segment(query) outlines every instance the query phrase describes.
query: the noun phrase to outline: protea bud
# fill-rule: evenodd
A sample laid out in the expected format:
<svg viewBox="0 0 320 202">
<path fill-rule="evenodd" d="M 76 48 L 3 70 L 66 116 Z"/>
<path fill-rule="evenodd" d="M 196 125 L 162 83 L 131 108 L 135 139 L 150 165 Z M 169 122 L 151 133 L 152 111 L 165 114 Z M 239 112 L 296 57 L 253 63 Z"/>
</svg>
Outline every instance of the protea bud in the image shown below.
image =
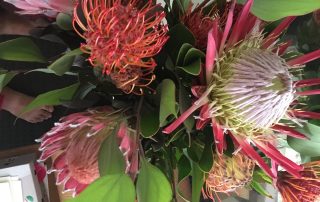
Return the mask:
<svg viewBox="0 0 320 202">
<path fill-rule="evenodd" d="M 278 179 L 276 185 L 278 189 L 282 196 L 284 202 L 313 202 L 320 201 L 320 161 L 315 161 L 317 162 L 312 162 L 303 164 L 304 170 L 300 172 L 301 176 L 300 178 L 296 178 L 286 171 L 282 171 L 278 173 Z"/>
<path fill-rule="evenodd" d="M 255 162 L 244 155 L 239 153 L 230 157 L 226 155 L 216 155 L 214 159 L 214 163 L 212 168 L 208 174 L 208 178 L 206 180 L 207 195 L 212 199 L 216 192 L 227 193 L 235 191 L 238 188 L 240 188 L 251 182 L 254 168 L 255 166 Z"/>
<path fill-rule="evenodd" d="M 74 195 L 79 193 L 88 185 L 100 177 L 98 163 L 99 150 L 101 145 L 107 137 L 116 133 L 119 141 L 119 149 L 123 152 L 127 165 L 127 172 L 131 174 L 136 174 L 137 168 L 137 162 L 135 148 L 135 132 L 127 126 L 124 115 L 120 112 L 115 111 L 109 107 L 98 107 L 100 108 L 88 109 L 87 111 L 73 114 L 64 117 L 48 132 L 38 141 L 42 143 L 39 150 L 43 153 L 38 161 L 44 161 L 51 157 L 53 158 L 53 162 L 52 169 L 47 172 L 57 172 L 56 184 L 63 184 L 63 191 L 72 191 Z"/>
</svg>

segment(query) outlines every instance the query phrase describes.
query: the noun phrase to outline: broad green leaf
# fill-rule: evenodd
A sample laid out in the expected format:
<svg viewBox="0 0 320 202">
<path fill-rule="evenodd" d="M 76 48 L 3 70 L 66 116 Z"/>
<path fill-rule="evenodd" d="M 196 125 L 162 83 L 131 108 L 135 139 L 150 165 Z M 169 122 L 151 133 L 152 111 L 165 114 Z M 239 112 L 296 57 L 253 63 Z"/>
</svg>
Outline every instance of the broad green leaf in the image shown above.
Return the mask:
<svg viewBox="0 0 320 202">
<path fill-rule="evenodd" d="M 193 162 L 192 165 L 192 198 L 192 202 L 199 202 L 200 200 L 201 192 L 204 182 L 204 175 L 203 171 L 202 171 L 197 163 Z"/>
<path fill-rule="evenodd" d="M 0 93 L 1 91 L 11 80 L 17 73 L 18 72 L 13 72 L 14 71 L 10 72 L 5 72 L 0 74 Z"/>
<path fill-rule="evenodd" d="M 160 125 L 161 127 L 167 124 L 167 118 L 171 115 L 175 115 L 173 116 L 177 117 L 176 103 L 175 90 L 175 85 L 173 81 L 169 79 L 165 79 L 162 81 L 161 88 L 161 95 L 160 106 L 159 119 Z"/>
<path fill-rule="evenodd" d="M 176 65 L 181 66 L 183 65 L 184 59 L 189 49 L 191 49 L 193 46 L 192 45 L 188 43 L 184 43 L 181 47 L 179 51 L 176 63 Z"/>
<path fill-rule="evenodd" d="M 64 88 L 51 91 L 38 95 L 32 102 L 23 109 L 21 113 L 24 113 L 36 108 L 39 107 L 47 105 L 59 105 L 63 103 L 63 101 L 67 101 L 71 100 L 74 94 L 78 88 L 79 87 L 79 83 L 76 83 L 72 85 Z"/>
<path fill-rule="evenodd" d="M 287 137 L 287 141 L 290 147 L 302 154 L 304 156 L 314 157 L 315 156 L 320 156 L 320 149 L 319 151 L 320 145 L 320 135 L 319 137 L 320 131 L 320 126 L 316 126 L 317 121 L 311 121 L 307 123 L 305 123 L 303 128 L 298 128 L 294 129 L 308 136 L 310 140 L 304 140 L 291 137 Z"/>
<path fill-rule="evenodd" d="M 142 159 L 141 162 L 141 166 L 138 177 L 137 184 L 136 189 L 137 187 L 137 196 L 138 202 L 170 202 L 172 199 L 173 194 L 172 191 L 171 186 L 165 175 L 156 167 L 151 164 L 144 159 Z"/>
<path fill-rule="evenodd" d="M 295 16 L 304 15 L 320 8 L 320 1 L 318 0 L 254 0 L 253 7 L 251 8 L 251 12 L 263 20 L 268 21 L 274 21 L 282 18 L 288 16 Z M 246 2 L 246 0 L 239 0 L 238 2 L 242 3 Z"/>
<path fill-rule="evenodd" d="M 195 48 L 192 48 L 188 50 L 184 58 L 184 60 L 183 64 L 186 65 L 187 65 L 194 62 L 195 61 L 196 61 L 200 58 L 205 58 L 205 54 L 201 51 Z"/>
<path fill-rule="evenodd" d="M 31 39 L 24 37 L 23 37 L 3 42 L 0 43 L 0 59 L 7 60 L 15 61 L 36 62 L 45 63 L 46 61 L 40 50 L 34 43 Z"/>
<path fill-rule="evenodd" d="M 185 86 L 184 88 L 180 82 L 179 95 L 179 105 L 180 113 L 182 113 L 186 111 L 190 106 L 191 108 L 192 102 L 190 96 L 189 97 L 187 90 L 186 92 Z M 192 128 L 193 129 L 195 122 L 195 121 L 192 115 L 190 115 L 184 122 L 184 124 L 188 132 L 191 132 Z"/>
<path fill-rule="evenodd" d="M 200 58 L 198 59 L 192 63 L 185 66 L 179 67 L 181 66 L 177 66 L 177 68 L 181 69 L 187 73 L 195 76 L 199 75 L 201 70 L 201 60 Z"/>
<path fill-rule="evenodd" d="M 55 61 L 49 66 L 48 65 L 48 69 L 52 70 L 56 75 L 61 76 L 70 70 L 71 67 L 74 61 L 76 55 L 81 55 L 82 53 L 80 49 L 75 49 L 73 50 L 68 52 L 61 57 Z"/>
<path fill-rule="evenodd" d="M 287 141 L 290 147 L 297 151 L 298 152 L 302 155 L 313 157 L 318 156 L 320 156 L 320 143 L 318 142 L 314 142 L 310 140 L 303 140 L 291 137 L 287 137 Z"/>
<path fill-rule="evenodd" d="M 68 202 L 135 202 L 135 194 L 134 185 L 131 179 L 128 175 L 124 174 L 119 174 L 117 175 L 107 175 L 100 178 L 95 181 L 86 188 L 80 195 L 72 199 L 66 201 Z"/>
<path fill-rule="evenodd" d="M 182 12 L 183 11 L 185 13 L 189 7 L 190 1 L 191 0 L 173 0 L 176 2 Z"/>
<path fill-rule="evenodd" d="M 213 165 L 213 157 L 212 142 L 210 141 L 206 141 L 206 144 L 203 151 L 201 158 L 199 162 L 199 167 L 205 172 L 209 172 L 211 169 Z"/>
<path fill-rule="evenodd" d="M 68 31 L 73 29 L 72 22 L 72 17 L 70 15 L 62 13 L 59 13 L 56 18 L 56 22 L 59 27 L 64 30 Z"/>
<path fill-rule="evenodd" d="M 118 127 L 112 131 L 114 132 L 108 136 L 104 141 L 101 146 L 99 153 L 98 159 L 99 165 L 99 171 L 101 176 L 116 174 L 121 174 L 125 172 L 125 170 L 126 164 L 122 153 L 119 148 L 119 144 L 117 138 L 117 134 L 119 130 L 119 127 Z M 109 130 L 111 129 L 106 129 L 106 133 L 108 130 L 111 131 Z"/>
<path fill-rule="evenodd" d="M 141 131 L 142 136 L 146 138 L 151 137 L 157 133 L 159 129 L 159 114 L 158 110 L 154 109 L 150 109 L 150 107 L 147 107 L 147 106 L 142 109 L 140 125 Z"/>
<path fill-rule="evenodd" d="M 177 166 L 178 166 L 178 194 L 185 200 L 189 200 L 188 197 L 183 194 L 185 190 L 183 190 L 183 183 L 185 179 L 187 179 L 191 172 L 191 164 L 189 159 L 184 155 L 179 159 Z"/>
<path fill-rule="evenodd" d="M 196 44 L 195 43 L 195 39 L 192 33 L 187 27 L 180 23 L 171 28 L 168 34 L 169 34 L 170 37 L 166 45 L 166 48 L 168 51 L 174 62 L 175 61 L 176 61 L 178 53 L 181 47 L 184 43 L 188 43 L 192 45 Z"/>
<path fill-rule="evenodd" d="M 252 181 L 250 185 L 250 187 L 256 191 L 260 194 L 267 197 L 272 198 L 273 198 L 261 185 L 261 184 L 255 181 Z"/>
</svg>

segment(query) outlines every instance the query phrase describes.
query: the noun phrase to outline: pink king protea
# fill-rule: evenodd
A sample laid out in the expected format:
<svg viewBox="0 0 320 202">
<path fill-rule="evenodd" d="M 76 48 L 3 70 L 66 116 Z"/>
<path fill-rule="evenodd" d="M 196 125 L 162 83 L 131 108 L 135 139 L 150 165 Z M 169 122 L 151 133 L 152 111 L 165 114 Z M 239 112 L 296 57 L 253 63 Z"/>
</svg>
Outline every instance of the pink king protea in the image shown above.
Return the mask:
<svg viewBox="0 0 320 202">
<path fill-rule="evenodd" d="M 94 67 L 101 68 L 103 73 L 109 75 L 117 87 L 121 89 L 126 93 L 131 93 L 142 94 L 142 87 L 148 86 L 154 79 L 153 70 L 157 64 L 152 57 L 156 55 L 161 49 L 167 40 L 167 26 L 162 25 L 162 21 L 166 15 L 163 11 L 157 12 L 159 6 L 153 4 L 152 0 L 147 0 L 147 3 L 141 5 L 141 1 L 133 0 L 126 1 L 122 0 L 83 0 L 77 7 L 81 6 L 83 17 L 76 8 L 74 11 L 74 27 L 78 34 L 87 41 L 80 46 L 83 52 L 90 54 L 89 60 Z M 86 19 L 84 23 L 82 19 Z"/>
<path fill-rule="evenodd" d="M 71 14 L 73 9 L 73 4 L 74 0 L 4 0 L 4 1 L 9 3 L 22 10 L 17 13 L 24 14 L 29 14 L 34 15 L 41 14 L 46 15 L 50 17 L 54 17 L 60 12 L 64 13 Z"/>
<path fill-rule="evenodd" d="M 39 161 L 44 161 L 51 157 L 53 158 L 53 162 L 52 169 L 47 172 L 57 172 L 56 184 L 63 184 L 63 192 L 72 191 L 74 196 L 82 191 L 91 183 L 100 177 L 98 165 L 98 160 L 99 148 L 105 139 L 114 134 L 115 130 L 119 127 L 119 129 L 116 133 L 119 141 L 119 149 L 123 152 L 127 165 L 127 172 L 133 176 L 137 173 L 138 166 L 135 142 L 135 132 L 127 127 L 127 124 L 123 117 L 122 113 L 115 111 L 108 107 L 101 107 L 90 109 L 84 112 L 72 114 L 62 118 L 57 124 L 38 141 L 41 142 L 40 150 L 42 154 Z"/>
<path fill-rule="evenodd" d="M 202 129 L 209 121 L 212 125 L 218 154 L 222 154 L 225 146 L 225 134 L 230 135 L 241 152 L 249 156 L 272 177 L 276 177 L 260 155 L 252 148 L 250 144 L 254 145 L 275 162 L 281 166 L 294 176 L 300 176 L 299 171 L 303 170 L 303 167 L 294 163 L 280 153 L 274 145 L 276 134 L 280 133 L 299 138 L 306 138 L 305 136 L 279 120 L 285 120 L 294 123 L 299 123 L 301 118 L 309 118 L 320 119 L 320 113 L 304 111 L 298 101 L 297 97 L 319 94 L 319 90 L 302 91 L 302 87 L 312 86 L 320 84 L 320 79 L 297 80 L 293 75 L 298 71 L 302 71 L 303 65 L 320 57 L 320 50 L 288 60 L 282 58 L 291 41 L 278 44 L 278 37 L 290 24 L 296 18 L 292 17 L 285 18 L 279 26 L 266 36 L 262 33 L 260 20 L 248 14 L 254 0 L 248 0 L 236 19 L 234 19 L 235 1 L 232 1 L 232 5 L 228 11 L 227 17 L 222 26 L 220 19 L 216 18 L 212 28 L 208 34 L 208 40 L 205 69 L 206 79 L 201 86 L 194 86 L 192 92 L 199 99 L 176 120 L 163 130 L 164 133 L 171 133 L 189 116 L 198 109 L 201 109 L 197 120 L 196 129 Z"/>
</svg>

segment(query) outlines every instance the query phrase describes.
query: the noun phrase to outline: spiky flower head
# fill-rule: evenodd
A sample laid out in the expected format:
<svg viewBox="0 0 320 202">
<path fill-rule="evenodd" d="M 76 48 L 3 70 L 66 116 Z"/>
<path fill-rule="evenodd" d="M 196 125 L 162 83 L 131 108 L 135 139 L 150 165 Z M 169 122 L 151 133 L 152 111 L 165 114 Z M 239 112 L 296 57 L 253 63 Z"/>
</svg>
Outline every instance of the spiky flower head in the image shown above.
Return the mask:
<svg viewBox="0 0 320 202">
<path fill-rule="evenodd" d="M 208 174 L 206 181 L 207 194 L 212 198 L 216 192 L 220 192 L 225 193 L 234 192 L 237 188 L 241 188 L 251 182 L 255 165 L 255 162 L 241 153 L 237 153 L 231 157 L 224 155 L 216 155 L 214 159 L 214 163 L 212 168 Z"/>
<path fill-rule="evenodd" d="M 313 202 L 320 201 L 320 161 L 314 161 L 316 162 L 311 162 L 303 164 L 304 170 L 300 172 L 302 177 L 298 178 L 293 176 L 289 173 L 285 171 L 279 172 L 278 177 L 276 184 L 277 187 L 282 196 L 284 202 Z"/>
<path fill-rule="evenodd" d="M 165 129 L 163 133 L 170 133 L 180 125 L 187 117 L 200 108 L 196 128 L 201 129 L 210 121 L 212 126 L 218 153 L 222 154 L 224 149 L 224 135 L 227 134 L 231 136 L 238 147 L 251 158 L 271 176 L 276 177 L 269 167 L 255 150 L 249 144 L 253 144 L 266 155 L 293 175 L 298 176 L 303 167 L 295 164 L 279 152 L 276 147 L 275 138 L 278 132 L 298 138 L 306 138 L 305 136 L 279 121 L 285 119 L 297 124 L 301 118 L 320 118 L 320 114 L 301 110 L 297 97 L 318 94 L 320 90 L 302 91 L 301 87 L 311 86 L 319 84 L 320 79 L 311 79 L 297 81 L 294 72 L 302 70 L 304 64 L 320 57 L 320 49 L 302 56 L 287 60 L 283 58 L 285 52 L 290 45 L 290 41 L 282 43 L 278 43 L 278 38 L 284 29 L 288 27 L 295 18 L 289 17 L 283 20 L 281 24 L 268 35 L 264 36 L 260 20 L 249 14 L 249 12 L 254 0 L 248 0 L 234 21 L 235 0 L 228 11 L 227 18 L 222 24 L 218 17 L 208 35 L 208 41 L 206 59 L 206 66 L 204 70 L 206 74 L 206 80 L 202 82 L 200 86 L 194 86 L 192 92 L 199 99 L 175 121 Z"/>
<path fill-rule="evenodd" d="M 137 161 L 135 151 L 134 131 L 128 127 L 126 122 L 122 113 L 115 111 L 109 107 L 100 107 L 86 110 L 88 111 L 72 114 L 62 118 L 57 124 L 38 141 L 41 145 L 39 150 L 42 152 L 39 162 L 45 161 L 49 158 L 53 158 L 53 163 L 52 168 L 47 172 L 57 172 L 56 184 L 62 184 L 64 192 L 71 191 L 75 195 L 81 192 L 91 183 L 100 177 L 98 163 L 99 150 L 105 139 L 115 134 L 118 140 L 120 149 L 123 153 L 127 164 L 127 172 L 134 175 L 137 170 Z"/>
<path fill-rule="evenodd" d="M 205 50 L 207 45 L 207 37 L 208 37 L 207 33 L 209 32 L 213 25 L 214 21 L 214 19 L 218 14 L 216 7 L 212 7 L 212 9 L 206 13 L 205 8 L 205 7 L 208 2 L 209 1 L 205 1 L 194 8 L 193 9 L 194 4 L 190 0 L 189 6 L 185 13 L 181 18 L 181 22 L 191 31 L 195 38 L 195 47 L 196 47 L 202 50 Z"/>
<path fill-rule="evenodd" d="M 86 40 L 81 46 L 81 50 L 86 53 L 90 54 L 89 60 L 92 65 L 97 68 L 101 68 L 103 73 L 110 75 L 121 73 L 121 79 L 125 73 L 129 77 L 134 71 L 136 79 L 129 81 L 123 81 L 113 76 L 112 78 L 117 86 L 121 86 L 124 91 L 128 93 L 128 89 L 132 89 L 131 92 L 138 86 L 138 95 L 141 91 L 139 87 L 147 85 L 155 78 L 148 73 L 152 72 L 156 65 L 155 61 L 152 57 L 156 55 L 161 49 L 168 38 L 166 35 L 167 31 L 167 26 L 161 24 L 166 14 L 162 11 L 158 12 L 158 5 L 154 5 L 152 0 L 148 0 L 147 3 L 141 5 L 138 0 L 131 0 L 127 1 L 121 0 L 83 0 L 77 7 L 81 6 L 83 15 L 85 22 L 83 22 L 82 17 L 75 8 L 74 13 L 74 27 L 77 33 Z M 148 82 L 140 81 L 140 79 L 146 79 Z"/>
</svg>

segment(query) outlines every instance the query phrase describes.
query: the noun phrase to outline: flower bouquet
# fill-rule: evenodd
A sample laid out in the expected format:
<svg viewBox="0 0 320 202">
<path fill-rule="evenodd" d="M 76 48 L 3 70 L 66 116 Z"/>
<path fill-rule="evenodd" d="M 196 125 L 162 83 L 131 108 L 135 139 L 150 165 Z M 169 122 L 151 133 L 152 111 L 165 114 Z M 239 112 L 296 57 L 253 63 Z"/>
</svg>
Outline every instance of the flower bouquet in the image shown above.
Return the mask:
<svg viewBox="0 0 320 202">
<path fill-rule="evenodd" d="M 316 0 L 293 1 L 285 0 L 194 1 L 190 0 L 179 0 L 156 2 L 152 0 L 137 0 L 17 1 L 5 0 L 20 9 L 17 13 L 24 14 L 46 15 L 50 23 L 37 37 L 43 37 L 49 35 L 67 46 L 67 50 L 54 59 L 46 60 L 32 40 L 23 37 L 0 43 L 0 59 L 48 63 L 48 68 L 35 70 L 57 75 L 72 74 L 78 78 L 78 82 L 70 86 L 41 94 L 25 108 L 24 112 L 42 105 L 62 105 L 84 109 L 60 119 L 51 130 L 38 140 L 42 154 L 38 161 L 53 159 L 53 166 L 48 172 L 56 172 L 56 183 L 62 185 L 65 192 L 72 192 L 74 197 L 69 201 L 154 202 L 220 200 L 223 195 L 229 196 L 242 188 L 251 189 L 264 196 L 271 197 L 260 183 L 274 184 L 286 202 L 297 201 L 316 201 L 320 199 L 320 145 L 319 141 L 320 123 L 319 102 L 320 32 L 319 13 L 320 3 Z M 280 147 L 290 147 L 300 153 L 302 160 L 298 164 L 280 152 Z M 1 74 L 1 84 L 7 84 L 15 72 L 6 71 Z M 80 60 L 82 64 L 75 67 L 74 62 Z M 98 102 L 93 102 L 91 97 L 99 97 Z"/>
</svg>

